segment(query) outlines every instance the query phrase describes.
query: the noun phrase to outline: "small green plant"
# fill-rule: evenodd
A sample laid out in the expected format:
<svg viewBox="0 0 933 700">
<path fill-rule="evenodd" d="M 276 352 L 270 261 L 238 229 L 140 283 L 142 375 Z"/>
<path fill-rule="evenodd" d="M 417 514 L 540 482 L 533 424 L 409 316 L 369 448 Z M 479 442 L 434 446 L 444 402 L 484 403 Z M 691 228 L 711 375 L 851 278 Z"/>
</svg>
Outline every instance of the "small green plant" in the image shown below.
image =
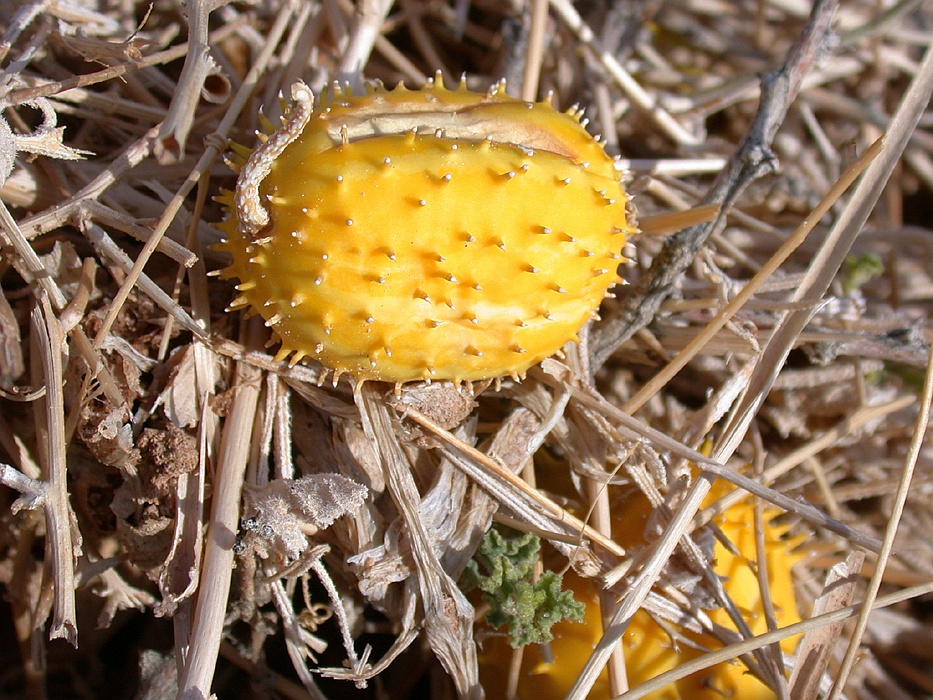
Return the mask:
<svg viewBox="0 0 933 700">
<path fill-rule="evenodd" d="M 842 275 L 842 287 L 845 294 L 851 294 L 865 284 L 884 272 L 884 264 L 880 257 L 872 252 L 861 256 L 851 254 L 846 257 Z"/>
<path fill-rule="evenodd" d="M 504 535 L 494 528 L 486 533 L 478 550 L 468 565 L 464 576 L 468 588 L 478 587 L 484 594 L 484 598 L 491 607 L 485 618 L 495 629 L 507 624 L 510 645 L 516 649 L 531 643 L 547 643 L 552 640 L 551 627 L 562 619 L 567 618 L 578 622 L 582 620 L 585 608 L 584 604 L 573 599 L 573 592 L 561 590 L 562 574 L 546 570 L 534 582 L 533 575 L 540 547 L 539 537 L 529 533 L 524 534 Z"/>
</svg>

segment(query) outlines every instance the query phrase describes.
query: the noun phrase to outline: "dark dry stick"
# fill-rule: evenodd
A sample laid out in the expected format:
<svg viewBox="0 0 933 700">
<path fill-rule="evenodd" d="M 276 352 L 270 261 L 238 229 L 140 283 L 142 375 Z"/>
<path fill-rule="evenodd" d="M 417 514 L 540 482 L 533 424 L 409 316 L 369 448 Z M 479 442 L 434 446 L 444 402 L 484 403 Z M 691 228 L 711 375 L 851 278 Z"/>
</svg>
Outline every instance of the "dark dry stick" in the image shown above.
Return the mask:
<svg viewBox="0 0 933 700">
<path fill-rule="evenodd" d="M 830 25 L 838 4 L 837 0 L 820 0 L 815 4 L 809 20 L 781 68 L 763 75 L 759 108 L 750 130 L 701 204 L 720 204 L 720 214 L 712 221 L 689 228 L 667 239 L 660 253 L 655 257 L 647 274 L 638 282 L 627 296 L 623 305 L 593 331 L 591 345 L 591 366 L 595 372 L 617 348 L 650 322 L 679 279 L 711 235 L 724 227 L 727 213 L 748 185 L 774 169 L 775 159 L 770 146 L 800 88 L 804 77 L 814 63 L 823 53 L 832 35 Z"/>
</svg>

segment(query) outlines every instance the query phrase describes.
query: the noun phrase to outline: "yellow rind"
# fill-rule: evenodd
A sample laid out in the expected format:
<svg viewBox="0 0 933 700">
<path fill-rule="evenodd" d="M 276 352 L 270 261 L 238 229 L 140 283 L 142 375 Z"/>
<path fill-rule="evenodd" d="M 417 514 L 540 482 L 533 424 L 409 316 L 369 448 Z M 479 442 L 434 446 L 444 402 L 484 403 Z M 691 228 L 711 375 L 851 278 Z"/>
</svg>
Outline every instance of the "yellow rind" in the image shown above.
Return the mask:
<svg viewBox="0 0 933 700">
<path fill-rule="evenodd" d="M 358 378 L 400 382 L 422 379 L 476 380 L 523 372 L 573 339 L 617 278 L 617 268 L 628 227 L 625 194 L 611 159 L 573 117 L 556 111 L 548 103 L 524 103 L 501 94 L 481 95 L 463 89 L 447 90 L 437 82 L 420 91 L 376 87 L 366 96 L 353 96 L 341 87 L 313 113 L 302 134 L 276 158 L 260 187 L 260 201 L 270 214 L 270 224 L 252 236 L 242 232 L 234 214 L 221 225 L 228 238 L 220 247 L 234 258 L 222 276 L 240 279 L 238 305 L 247 304 L 263 316 L 282 343 L 279 357 L 313 357 L 326 367 Z"/>
</svg>

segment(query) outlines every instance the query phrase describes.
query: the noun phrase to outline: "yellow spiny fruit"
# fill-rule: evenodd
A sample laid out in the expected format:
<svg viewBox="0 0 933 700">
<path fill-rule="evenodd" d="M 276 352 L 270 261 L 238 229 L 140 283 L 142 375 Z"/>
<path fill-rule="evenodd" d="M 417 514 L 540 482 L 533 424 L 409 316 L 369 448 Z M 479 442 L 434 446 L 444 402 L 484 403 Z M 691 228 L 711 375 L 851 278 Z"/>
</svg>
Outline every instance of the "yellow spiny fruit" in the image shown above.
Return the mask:
<svg viewBox="0 0 933 700">
<path fill-rule="evenodd" d="M 544 661 L 536 644 L 525 647 L 518 687 L 519 700 L 559 700 L 566 696 L 602 634 L 598 590 L 592 581 L 576 576 L 571 569 L 564 576 L 565 587 L 573 590 L 576 598 L 586 603 L 586 618 L 583 624 L 561 621 L 552 628 L 554 639 L 549 646 L 554 661 Z M 731 551 L 718 540 L 715 546 L 713 567 L 754 634 L 768 631 L 757 579 L 752 567 L 756 556 L 753 501 L 746 498 L 714 520 L 736 551 Z M 723 646 L 716 638 L 680 629 L 676 630 L 698 647 L 680 641 L 675 649 L 668 633 L 643 609 L 635 615 L 622 640 L 629 687 L 634 687 L 703 654 L 702 648 L 715 649 Z M 648 700 L 721 700 L 728 698 L 747 700 L 773 700 L 777 695 L 738 661 L 714 666 L 647 695 Z M 765 512 L 765 544 L 771 597 L 779 627 L 799 621 L 790 568 L 803 556 L 793 551 L 800 543 L 800 539 L 786 538 L 786 528 L 773 522 L 774 512 Z M 504 698 L 511 651 L 499 638 L 487 642 L 481 655 L 481 677 L 489 699 Z M 620 542 L 627 546 L 635 544 L 634 540 L 626 542 L 624 533 L 642 533 L 648 509 L 647 501 L 636 497 L 615 510 L 613 526 Z M 595 700 L 609 697 L 608 675 L 603 671 L 589 696 Z M 724 610 L 706 611 L 713 623 L 731 629 L 736 629 Z M 707 503 L 723 496 L 731 487 L 718 481 Z M 781 646 L 785 652 L 793 652 L 797 639 L 785 639 Z"/>
<path fill-rule="evenodd" d="M 520 374 L 570 341 L 595 311 L 611 285 L 615 284 L 628 225 L 626 196 L 613 161 L 580 122 L 578 111 L 558 112 L 548 102 L 530 103 L 507 97 L 499 84 L 485 94 L 446 89 L 437 78 L 421 90 L 371 88 L 362 96 L 334 87 L 334 97 L 314 107 L 310 89 L 297 82 L 282 127 L 250 154 L 239 174 L 236 191 L 220 198 L 231 214 L 220 226 L 228 238 L 218 247 L 233 256 L 222 276 L 239 279 L 239 294 L 230 308 L 250 307 L 261 314 L 281 342 L 278 359 L 312 357 L 331 370 L 364 379 L 400 382 L 423 379 L 473 380 Z"/>
</svg>

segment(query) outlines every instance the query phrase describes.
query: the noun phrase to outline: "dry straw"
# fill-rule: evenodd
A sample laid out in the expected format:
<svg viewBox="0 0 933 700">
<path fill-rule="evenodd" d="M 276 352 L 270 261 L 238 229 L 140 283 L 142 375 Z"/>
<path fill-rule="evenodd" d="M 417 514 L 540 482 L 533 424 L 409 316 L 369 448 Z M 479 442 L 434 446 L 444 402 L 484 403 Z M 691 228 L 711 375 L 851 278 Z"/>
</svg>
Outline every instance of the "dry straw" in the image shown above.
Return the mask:
<svg viewBox="0 0 933 700">
<path fill-rule="evenodd" d="M 20 654 L 0 680 L 0 694 L 29 698 L 124 695 L 150 698 L 238 697 L 247 673 L 255 691 L 289 698 L 366 696 L 409 697 L 431 684 L 438 697 L 482 697 L 483 659 L 491 601 L 468 589 L 463 576 L 490 527 L 533 533 L 544 542 L 529 585 L 571 568 L 599 588 L 599 643 L 572 672 L 570 698 L 585 699 L 603 673 L 609 696 L 644 697 L 699 669 L 736 659 L 778 698 L 907 698 L 933 692 L 924 605 L 933 577 L 930 426 L 933 283 L 931 87 L 930 8 L 919 2 L 728 3 L 704 0 L 672 3 L 286 0 L 107 3 L 37 0 L 0 5 L 0 480 L 0 571 L 10 646 Z M 359 382 L 314 363 L 277 362 L 261 320 L 227 312 L 233 285 L 211 274 L 230 263 L 216 251 L 223 208 L 213 197 L 235 186 L 233 142 L 251 149 L 283 112 L 280 100 L 298 80 L 338 101 L 346 83 L 359 95 L 373 79 L 418 89 L 434 73 L 481 94 L 503 77 L 510 96 L 580 113 L 614 156 L 641 232 L 627 242 L 618 285 L 574 342 L 517 377 L 474 378 L 473 384 Z M 770 631 L 756 636 L 712 560 L 715 541 L 731 546 L 715 523 L 747 493 L 755 494 L 757 554 L 750 559 Z M 678 628 L 722 644 L 650 681 L 629 688 L 624 631 L 637 611 L 646 611 L 681 644 Z M 800 623 L 784 627 L 769 590 L 763 512 L 774 510 L 800 550 L 792 555 Z M 612 530 L 633 494 L 651 507 L 633 533 Z M 505 690 L 523 697 L 522 651 L 516 650 Z M 717 478 L 739 486 L 717 501 L 705 500 Z M 804 633 L 796 653 L 783 654 L 779 640 Z M 114 643 L 136 652 L 116 660 Z"/>
</svg>

